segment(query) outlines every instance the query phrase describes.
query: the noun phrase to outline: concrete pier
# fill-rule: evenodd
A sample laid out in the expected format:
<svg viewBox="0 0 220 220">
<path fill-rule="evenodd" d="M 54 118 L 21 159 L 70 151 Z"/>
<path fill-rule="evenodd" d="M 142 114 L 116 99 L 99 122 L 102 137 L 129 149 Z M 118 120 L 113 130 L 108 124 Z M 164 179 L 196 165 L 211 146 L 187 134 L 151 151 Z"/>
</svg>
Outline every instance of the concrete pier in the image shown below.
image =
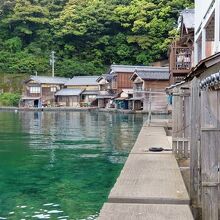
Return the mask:
<svg viewBox="0 0 220 220">
<path fill-rule="evenodd" d="M 171 151 L 166 151 L 155 153 L 149 151 L 149 147 L 161 147 L 167 149 L 167 150 L 172 149 L 171 142 L 167 136 L 164 128 L 165 124 L 163 123 L 154 123 L 149 126 L 144 125 L 117 181 L 110 193 L 108 198 L 108 202 L 104 205 L 100 213 L 99 220 L 109 220 L 134 219 L 170 220 L 174 219 L 185 220 L 189 220 L 193 219 L 189 206 L 190 202 L 190 199 L 184 183 L 175 157 Z"/>
</svg>

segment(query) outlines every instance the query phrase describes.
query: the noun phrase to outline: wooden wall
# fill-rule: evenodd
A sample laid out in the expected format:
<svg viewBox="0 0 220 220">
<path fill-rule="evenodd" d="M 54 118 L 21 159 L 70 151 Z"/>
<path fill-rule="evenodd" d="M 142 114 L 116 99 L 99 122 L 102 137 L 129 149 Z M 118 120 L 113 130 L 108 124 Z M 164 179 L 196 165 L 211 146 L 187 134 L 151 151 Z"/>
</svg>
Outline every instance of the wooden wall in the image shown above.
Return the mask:
<svg viewBox="0 0 220 220">
<path fill-rule="evenodd" d="M 169 84 L 169 80 L 154 80 L 148 81 L 150 80 L 145 80 L 144 83 L 144 89 L 147 90 L 151 89 L 152 91 L 156 90 L 157 91 L 159 90 L 164 91 L 167 86 L 168 88 Z"/>
<path fill-rule="evenodd" d="M 58 95 L 57 100 L 58 105 L 70 107 L 79 107 L 80 97 L 78 96 L 59 96 Z"/>
<path fill-rule="evenodd" d="M 122 91 L 122 89 L 132 89 L 133 87 L 133 83 L 130 79 L 130 77 L 134 74 L 132 73 L 125 73 L 119 72 L 117 78 L 117 92 L 118 92 Z"/>
</svg>

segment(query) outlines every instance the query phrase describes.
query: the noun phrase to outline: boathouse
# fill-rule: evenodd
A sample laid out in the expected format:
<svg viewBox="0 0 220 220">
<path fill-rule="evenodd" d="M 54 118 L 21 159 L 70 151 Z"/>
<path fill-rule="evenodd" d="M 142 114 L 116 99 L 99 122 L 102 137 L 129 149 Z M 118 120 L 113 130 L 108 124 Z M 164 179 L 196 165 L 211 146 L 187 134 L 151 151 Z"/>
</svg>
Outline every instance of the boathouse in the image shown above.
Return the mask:
<svg viewBox="0 0 220 220">
<path fill-rule="evenodd" d="M 24 82 L 23 89 L 22 97 L 20 103 L 20 107 L 35 107 L 50 106 L 54 106 L 55 104 L 55 93 L 63 88 L 64 88 L 65 83 L 69 80 L 68 78 L 60 77 L 37 76 L 36 76 L 30 76 L 30 78 Z"/>
<path fill-rule="evenodd" d="M 144 66 L 120 65 L 111 65 L 110 69 L 107 74 L 110 79 L 109 81 L 110 87 L 114 92 L 119 94 L 123 89 L 133 89 L 133 83 L 130 79 L 137 69 L 138 70 L 146 70 L 146 72 L 149 68 L 148 66 Z"/>
<path fill-rule="evenodd" d="M 117 98 L 114 99 L 114 101 L 116 104 L 116 108 L 119 109 L 131 109 L 132 111 L 132 103 L 131 99 L 133 98 L 133 89 L 123 89 L 122 91 Z"/>
<path fill-rule="evenodd" d="M 93 105 L 96 106 L 98 105 L 97 100 L 97 98 L 96 98 L 99 93 L 99 85 L 97 81 L 97 78 L 98 80 L 99 76 L 76 76 L 72 78 L 72 79 L 65 83 L 65 87 L 69 89 L 79 89 L 83 91 L 81 95 L 80 106 L 89 106 Z"/>
<path fill-rule="evenodd" d="M 111 86 L 111 81 L 113 76 L 108 74 L 104 74 L 97 79 L 97 80 L 99 87 L 99 91 L 97 96 L 98 106 L 100 108 L 113 107 L 112 103 L 113 103 L 112 101 L 114 98 L 116 94 L 115 93 L 112 89 Z"/>
<path fill-rule="evenodd" d="M 130 79 L 133 83 L 133 90 L 134 92 L 132 100 L 132 109 L 135 110 L 139 110 L 143 109 L 144 111 L 148 111 L 149 109 L 149 105 L 151 105 L 151 110 L 154 112 L 166 112 L 167 110 L 167 97 L 165 92 L 165 88 L 169 85 L 169 68 L 167 67 L 155 67 L 149 66 L 142 69 L 136 69 L 134 73 L 131 77 Z"/>
<path fill-rule="evenodd" d="M 61 106 L 70 107 L 80 107 L 81 95 L 83 92 L 83 90 L 79 89 L 75 89 L 65 88 L 59 91 L 55 94 L 56 100 L 56 104 L 59 108 Z"/>
</svg>

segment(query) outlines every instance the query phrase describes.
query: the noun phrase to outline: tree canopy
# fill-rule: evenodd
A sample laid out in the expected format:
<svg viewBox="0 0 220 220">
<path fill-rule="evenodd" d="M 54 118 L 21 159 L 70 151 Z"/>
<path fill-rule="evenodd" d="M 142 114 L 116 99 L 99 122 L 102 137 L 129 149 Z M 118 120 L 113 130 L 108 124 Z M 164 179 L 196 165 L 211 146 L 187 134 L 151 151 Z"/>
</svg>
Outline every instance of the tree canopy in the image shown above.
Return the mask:
<svg viewBox="0 0 220 220">
<path fill-rule="evenodd" d="M 49 57 L 51 50 L 56 51 L 56 74 L 63 76 L 94 74 L 101 74 L 107 66 L 114 63 L 121 64 L 133 64 L 146 65 L 154 61 L 166 58 L 168 45 L 180 11 L 185 8 L 193 6 L 193 0 L 82 0 L 0 0 L 0 47 L 1 51 L 0 56 L 0 73 L 25 73 L 32 74 L 36 71 L 42 74 L 46 74 L 50 72 Z"/>
</svg>

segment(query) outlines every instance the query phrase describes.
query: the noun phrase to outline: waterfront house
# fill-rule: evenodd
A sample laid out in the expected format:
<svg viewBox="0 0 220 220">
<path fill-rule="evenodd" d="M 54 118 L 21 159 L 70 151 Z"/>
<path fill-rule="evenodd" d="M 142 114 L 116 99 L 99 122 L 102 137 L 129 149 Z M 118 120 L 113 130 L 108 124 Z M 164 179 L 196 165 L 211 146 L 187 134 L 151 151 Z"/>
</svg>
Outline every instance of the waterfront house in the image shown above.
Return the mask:
<svg viewBox="0 0 220 220">
<path fill-rule="evenodd" d="M 69 80 L 68 78 L 60 77 L 39 76 L 30 76 L 30 78 L 24 82 L 23 89 L 22 97 L 20 102 L 20 106 L 23 107 L 34 107 L 51 106 L 55 105 L 55 93 L 63 88 L 64 88 L 65 83 Z"/>
<path fill-rule="evenodd" d="M 115 98 L 116 94 L 115 91 L 111 89 L 111 81 L 114 76 L 109 74 L 104 74 L 97 79 L 97 80 L 99 87 L 99 89 L 97 97 L 96 96 L 98 103 L 98 107 L 100 108 L 113 107 L 112 102 L 113 104 L 112 100 Z"/>
<path fill-rule="evenodd" d="M 176 38 L 172 43 L 170 47 L 169 54 L 170 78 L 170 84 L 174 84 L 182 81 L 189 73 L 192 67 L 193 61 L 193 47 L 194 39 L 195 13 L 194 9 L 186 9 L 181 12 L 178 22 L 179 28 L 179 37 Z"/>
<path fill-rule="evenodd" d="M 167 67 L 155 67 L 149 66 L 142 69 L 136 69 L 130 79 L 133 83 L 133 92 L 134 90 L 132 101 L 133 101 L 132 105 L 132 109 L 135 110 L 139 110 L 143 109 L 144 111 L 148 111 L 149 109 L 149 103 L 151 106 L 151 110 L 155 112 L 155 111 L 159 111 L 163 112 L 166 111 L 167 105 L 167 98 L 165 93 L 165 89 L 169 84 L 169 68 Z"/>
<path fill-rule="evenodd" d="M 75 89 L 79 89 L 93 91 L 97 91 L 99 90 L 99 86 L 97 80 L 100 77 L 98 76 L 74 76 L 74 77 L 65 83 L 65 87 L 68 88 Z"/>
<path fill-rule="evenodd" d="M 132 109 L 132 104 L 131 100 L 133 97 L 133 89 L 123 89 L 120 94 L 119 94 L 117 98 L 114 99 L 114 101 L 116 104 L 116 108 L 119 109 Z"/>
<path fill-rule="evenodd" d="M 74 107 L 80 107 L 81 97 L 82 92 L 83 94 L 83 90 L 79 89 L 78 89 L 65 88 L 55 93 L 56 100 L 56 104 L 57 106 Z"/>
<path fill-rule="evenodd" d="M 124 89 L 133 89 L 133 83 L 130 79 L 136 70 L 148 70 L 149 67 L 147 66 L 141 66 L 123 65 L 111 65 L 110 69 L 107 74 L 110 79 L 109 82 L 109 88 L 117 94 L 118 94 Z"/>
<path fill-rule="evenodd" d="M 122 90 L 123 89 L 132 89 L 133 87 L 133 85 L 130 79 L 131 76 L 138 67 L 139 66 L 123 65 L 111 65 L 110 69 L 108 72 L 109 75 L 113 77 L 111 78 L 110 82 L 110 86 L 113 91 L 117 94 L 119 94 Z"/>
<path fill-rule="evenodd" d="M 69 89 L 78 89 L 83 90 L 82 94 L 81 95 L 81 101 L 80 99 L 81 106 L 88 106 L 93 105 L 97 106 L 98 105 L 96 96 L 97 97 L 99 89 L 99 85 L 97 81 L 97 78 L 98 80 L 99 76 L 75 76 L 67 82 L 65 83 L 65 87 Z"/>
</svg>

